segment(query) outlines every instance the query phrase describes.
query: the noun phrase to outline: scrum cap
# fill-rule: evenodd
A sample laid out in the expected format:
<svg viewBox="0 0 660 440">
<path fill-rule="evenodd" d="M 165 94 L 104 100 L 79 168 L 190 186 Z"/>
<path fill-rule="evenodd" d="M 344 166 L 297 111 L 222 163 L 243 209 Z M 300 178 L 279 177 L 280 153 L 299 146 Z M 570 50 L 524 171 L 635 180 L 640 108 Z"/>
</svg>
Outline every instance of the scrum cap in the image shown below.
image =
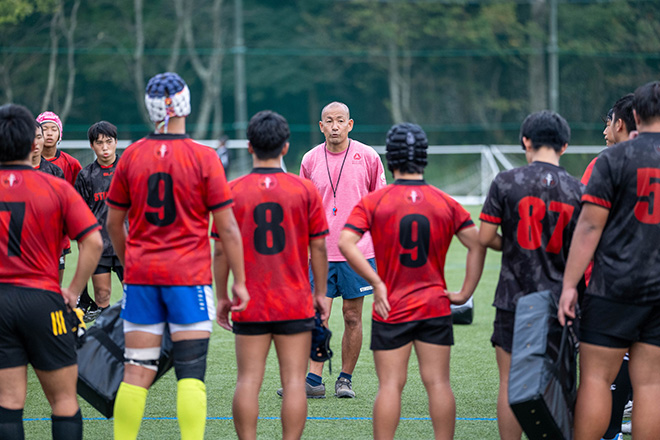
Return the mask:
<svg viewBox="0 0 660 440">
<path fill-rule="evenodd" d="M 58 144 L 62 140 L 62 136 L 63 128 L 62 123 L 58 115 L 51 111 L 47 111 L 38 115 L 36 121 L 41 125 L 48 122 L 51 122 L 56 124 L 59 130 L 59 135 Z"/>
<path fill-rule="evenodd" d="M 154 122 L 160 122 L 167 127 L 167 123 L 171 117 L 184 117 L 190 114 L 191 109 L 190 102 L 190 94 L 189 89 L 185 82 L 178 74 L 171 72 L 165 72 L 152 77 L 147 84 L 145 95 L 145 102 L 150 118 Z"/>
<path fill-rule="evenodd" d="M 428 162 L 427 157 L 428 141 L 425 133 L 419 125 L 411 123 L 401 123 L 393 126 L 387 134 L 386 143 L 386 157 L 388 165 L 388 169 L 391 171 L 402 168 L 406 163 L 411 162 L 422 167 L 426 166 Z"/>
</svg>

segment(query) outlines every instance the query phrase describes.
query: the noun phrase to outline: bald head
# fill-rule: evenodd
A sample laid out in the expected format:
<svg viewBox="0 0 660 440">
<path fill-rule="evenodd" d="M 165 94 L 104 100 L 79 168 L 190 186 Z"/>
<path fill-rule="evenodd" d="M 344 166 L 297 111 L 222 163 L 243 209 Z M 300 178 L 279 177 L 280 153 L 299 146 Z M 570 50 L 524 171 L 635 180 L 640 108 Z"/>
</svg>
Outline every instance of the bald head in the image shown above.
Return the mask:
<svg viewBox="0 0 660 440">
<path fill-rule="evenodd" d="M 327 112 L 334 111 L 332 112 L 340 111 L 345 112 L 345 117 L 350 120 L 350 113 L 349 109 L 347 105 L 343 103 L 335 101 L 328 104 L 322 109 L 321 115 L 321 119 L 323 120 Z"/>
</svg>

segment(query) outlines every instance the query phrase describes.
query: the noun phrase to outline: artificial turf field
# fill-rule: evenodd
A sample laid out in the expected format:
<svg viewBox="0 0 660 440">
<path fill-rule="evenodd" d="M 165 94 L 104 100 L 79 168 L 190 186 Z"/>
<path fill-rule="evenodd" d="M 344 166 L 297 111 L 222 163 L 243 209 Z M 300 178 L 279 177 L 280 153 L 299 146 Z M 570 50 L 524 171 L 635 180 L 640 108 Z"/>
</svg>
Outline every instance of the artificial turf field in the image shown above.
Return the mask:
<svg viewBox="0 0 660 440">
<path fill-rule="evenodd" d="M 498 438 L 496 415 L 498 376 L 494 350 L 489 342 L 495 310 L 491 305 L 499 274 L 500 254 L 489 251 L 481 280 L 474 296 L 475 314 L 472 325 L 454 326 L 455 343 L 451 355 L 451 381 L 456 400 L 457 414 L 455 439 L 485 440 Z M 367 296 L 363 315 L 364 339 L 360 358 L 353 376 L 354 389 L 357 395 L 356 399 L 338 399 L 334 397 L 334 383 L 341 367 L 341 339 L 343 331 L 340 300 L 334 302 L 330 325 L 333 335 L 331 346 L 334 351 L 332 376 L 324 369 L 327 399 L 308 399 L 308 418 L 303 435 L 303 439 L 372 439 L 371 412 L 378 385 L 373 364 L 373 358 L 369 349 L 372 297 Z M 236 377 L 233 335 L 216 325 L 211 338 L 206 379 L 208 402 L 206 439 L 227 439 L 236 438 L 231 417 L 231 403 Z M 150 389 L 139 439 L 180 439 L 176 415 L 176 387 L 174 371 L 170 371 Z M 413 352 L 409 365 L 408 381 L 403 393 L 401 418 L 396 437 L 402 439 L 433 439 L 433 432 L 428 413 L 427 397 L 418 372 L 417 362 Z M 275 392 L 279 386 L 279 374 L 274 348 L 270 353 L 260 396 L 260 417 L 257 437 L 267 439 L 282 437 L 279 419 L 281 400 Z M 24 414 L 26 439 L 50 439 L 50 409 L 34 374 L 30 369 L 27 401 Z M 84 420 L 84 439 L 111 439 L 113 434 L 112 420 L 107 420 L 83 400 L 79 398 Z M 463 279 L 466 252 L 458 240 L 454 239 L 447 257 L 445 271 L 449 290 L 459 290 Z M 65 283 L 71 278 L 77 255 L 74 243 L 73 254 L 67 257 Z M 113 303 L 121 298 L 121 286 L 113 273 Z M 473 219 L 479 218 L 480 206 L 468 207 Z"/>
</svg>

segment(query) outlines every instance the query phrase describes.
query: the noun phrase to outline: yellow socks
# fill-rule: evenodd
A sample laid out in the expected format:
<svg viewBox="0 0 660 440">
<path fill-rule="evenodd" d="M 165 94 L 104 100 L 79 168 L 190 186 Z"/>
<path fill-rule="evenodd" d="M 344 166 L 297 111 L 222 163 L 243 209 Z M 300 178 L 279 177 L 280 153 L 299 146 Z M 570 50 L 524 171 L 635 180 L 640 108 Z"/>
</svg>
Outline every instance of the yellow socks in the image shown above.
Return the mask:
<svg viewBox="0 0 660 440">
<path fill-rule="evenodd" d="M 114 408 L 114 438 L 117 440 L 133 440 L 137 438 L 144 412 L 148 391 L 147 389 L 122 382 L 117 393 Z"/>
<path fill-rule="evenodd" d="M 177 417 L 180 428 L 182 440 L 200 440 L 204 438 L 207 409 L 206 389 L 204 382 L 193 378 L 185 378 L 178 381 L 177 386 Z"/>
</svg>

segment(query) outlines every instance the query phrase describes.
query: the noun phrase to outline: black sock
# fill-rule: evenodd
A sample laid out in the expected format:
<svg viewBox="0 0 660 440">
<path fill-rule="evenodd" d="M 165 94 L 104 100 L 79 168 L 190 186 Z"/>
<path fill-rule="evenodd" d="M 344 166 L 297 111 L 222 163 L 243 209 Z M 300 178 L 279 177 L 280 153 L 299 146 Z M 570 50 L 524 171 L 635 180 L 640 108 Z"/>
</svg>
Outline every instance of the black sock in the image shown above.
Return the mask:
<svg viewBox="0 0 660 440">
<path fill-rule="evenodd" d="M 628 399 L 631 389 L 631 384 L 628 369 L 628 361 L 624 360 L 617 376 L 614 382 L 614 388 L 612 391 L 612 411 L 609 426 L 603 438 L 611 439 L 621 431 L 621 427 L 624 409 L 629 399 Z"/>
<path fill-rule="evenodd" d="M 15 410 L 10 410 L 0 406 L 0 439 L 13 440 L 24 440 L 24 433 L 22 417 L 23 415 L 23 409 Z"/>
<path fill-rule="evenodd" d="M 52 436 L 53 440 L 82 440 L 83 436 L 83 428 L 81 411 L 79 410 L 75 415 L 67 417 L 53 415 L 51 416 L 52 422 Z"/>
</svg>

